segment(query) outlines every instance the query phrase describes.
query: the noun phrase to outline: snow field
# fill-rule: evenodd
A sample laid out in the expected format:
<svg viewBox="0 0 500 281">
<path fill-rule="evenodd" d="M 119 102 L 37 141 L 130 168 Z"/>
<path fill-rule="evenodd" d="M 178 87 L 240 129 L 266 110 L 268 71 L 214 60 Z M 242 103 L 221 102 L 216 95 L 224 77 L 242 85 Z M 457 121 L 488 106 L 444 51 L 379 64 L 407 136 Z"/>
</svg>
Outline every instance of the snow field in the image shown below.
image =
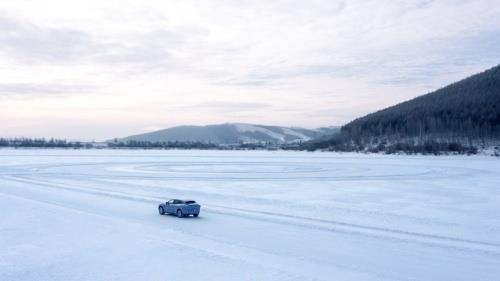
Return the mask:
<svg viewBox="0 0 500 281">
<path fill-rule="evenodd" d="M 494 157 L 473 156 L 398 156 L 288 152 L 235 151 L 57 150 L 8 150 L 0 152 L 0 280 L 140 280 L 189 278 L 203 280 L 497 280 L 500 269 L 500 161 Z M 157 203 L 169 198 L 195 199 L 203 205 L 200 218 L 179 219 L 173 216 L 158 216 Z"/>
</svg>

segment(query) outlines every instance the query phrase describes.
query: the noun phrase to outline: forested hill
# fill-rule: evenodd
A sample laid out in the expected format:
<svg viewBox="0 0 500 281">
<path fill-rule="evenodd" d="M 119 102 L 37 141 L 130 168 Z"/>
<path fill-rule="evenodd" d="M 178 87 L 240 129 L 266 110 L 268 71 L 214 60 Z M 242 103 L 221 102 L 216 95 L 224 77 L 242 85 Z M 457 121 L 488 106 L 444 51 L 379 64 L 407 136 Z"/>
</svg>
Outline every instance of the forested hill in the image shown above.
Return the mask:
<svg viewBox="0 0 500 281">
<path fill-rule="evenodd" d="M 364 143 L 370 142 L 410 140 L 417 141 L 452 141 L 460 143 L 475 141 L 496 140 L 500 139 L 500 65 L 460 81 L 430 93 L 359 118 L 345 125 L 341 129 L 342 134 L 352 140 Z"/>
<path fill-rule="evenodd" d="M 138 142 L 195 142 L 219 144 L 256 143 L 298 143 L 304 141 L 308 141 L 314 138 L 337 133 L 339 129 L 338 127 L 332 127 L 313 129 L 308 129 L 292 127 L 267 126 L 261 125 L 238 123 L 228 123 L 224 124 L 201 126 L 179 126 L 148 133 L 117 139 L 116 141 L 125 143 L 133 141 Z"/>
</svg>

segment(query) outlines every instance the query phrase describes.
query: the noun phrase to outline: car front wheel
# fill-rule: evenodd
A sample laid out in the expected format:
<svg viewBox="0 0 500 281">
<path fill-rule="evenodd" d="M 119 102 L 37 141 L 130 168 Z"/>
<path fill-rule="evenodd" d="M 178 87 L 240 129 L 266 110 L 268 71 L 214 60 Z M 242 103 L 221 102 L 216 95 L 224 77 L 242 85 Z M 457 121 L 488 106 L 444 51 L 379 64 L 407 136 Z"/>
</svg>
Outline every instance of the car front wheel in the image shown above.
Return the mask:
<svg viewBox="0 0 500 281">
<path fill-rule="evenodd" d="M 166 214 L 165 213 L 163 207 L 160 206 L 158 210 L 159 210 L 159 214 L 162 215 Z"/>
<path fill-rule="evenodd" d="M 176 214 L 178 215 L 176 216 L 180 218 L 183 217 L 183 214 L 181 210 L 180 209 L 176 211 L 178 212 Z"/>
</svg>

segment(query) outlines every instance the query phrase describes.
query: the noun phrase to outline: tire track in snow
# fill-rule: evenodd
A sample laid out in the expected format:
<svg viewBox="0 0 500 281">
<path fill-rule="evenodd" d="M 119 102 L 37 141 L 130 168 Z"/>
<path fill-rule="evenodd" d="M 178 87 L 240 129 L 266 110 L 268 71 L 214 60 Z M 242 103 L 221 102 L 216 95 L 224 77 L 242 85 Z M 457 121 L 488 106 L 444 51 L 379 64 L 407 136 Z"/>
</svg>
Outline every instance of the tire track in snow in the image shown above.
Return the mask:
<svg viewBox="0 0 500 281">
<path fill-rule="evenodd" d="M 165 184 L 159 185 L 145 185 L 121 180 L 117 180 L 112 177 L 105 178 L 99 177 L 101 178 L 89 178 L 85 179 L 85 183 L 90 181 L 99 186 L 112 184 L 118 186 L 132 188 L 136 191 L 139 190 L 146 192 L 156 191 L 156 193 L 162 190 L 163 194 L 168 193 L 182 194 L 189 193 L 189 196 L 200 197 L 219 197 L 219 195 L 213 192 L 202 191 L 198 190 L 190 190 L 174 187 L 164 187 Z M 447 225 L 448 226 L 457 226 L 453 223 L 444 221 L 435 222 L 431 222 L 427 219 L 418 217 L 390 213 L 380 212 L 372 210 L 367 210 L 355 208 L 350 208 L 335 206 L 328 206 L 328 210 L 333 210 L 348 213 L 358 213 L 364 216 L 380 216 L 385 218 L 389 217 L 393 219 L 402 220 L 410 220 L 420 224 L 431 225 L 439 224 L 439 226 Z M 277 204 L 291 208 L 297 207 L 296 205 L 292 205 L 291 202 L 283 201 L 278 201 L 270 199 L 256 197 L 251 199 L 254 202 L 258 202 L 263 205 L 272 205 Z M 224 194 L 224 199 L 229 199 L 234 202 L 236 200 L 249 199 L 240 195 L 232 194 Z M 65 178 L 81 183 L 79 178 L 70 176 Z M 126 192 L 130 194 L 142 195 L 136 192 Z M 86 188 L 92 188 L 87 185 L 79 187 Z M 112 190 L 99 188 L 99 190 L 112 191 Z M 160 196 L 160 195 L 156 195 L 153 197 Z"/>
<path fill-rule="evenodd" d="M 253 166 L 268 165 L 285 167 L 290 163 L 280 162 L 217 162 L 213 163 L 201 162 L 190 162 L 184 161 L 169 163 L 153 161 L 145 162 L 96 162 L 76 163 L 50 164 L 28 165 L 29 170 L 23 165 L 5 166 L 4 169 L 9 168 L 14 170 L 4 172 L 1 174 L 8 175 L 32 175 L 34 170 L 41 175 L 61 174 L 59 172 L 55 173 L 43 171 L 56 168 L 77 167 L 99 167 L 98 173 L 87 173 L 66 171 L 66 173 L 74 176 L 91 177 L 99 177 L 104 178 L 109 177 L 131 179 L 174 180 L 220 181 L 292 181 L 296 180 L 319 181 L 367 181 L 392 179 L 403 180 L 421 179 L 427 177 L 432 178 L 437 175 L 451 177 L 457 176 L 463 174 L 460 172 L 448 173 L 443 173 L 443 167 L 436 167 L 432 169 L 423 169 L 421 172 L 368 175 L 364 174 L 359 174 L 340 176 L 333 176 L 329 174 L 332 172 L 341 173 L 353 169 L 353 164 L 336 162 L 328 163 L 320 163 L 327 166 L 314 171 L 309 170 L 287 171 L 289 170 L 266 172 L 257 172 L 255 176 L 248 176 L 248 173 L 244 171 L 224 172 L 216 171 L 210 171 L 202 172 L 205 176 L 185 175 L 178 176 L 187 172 L 173 171 L 163 171 L 141 170 L 140 167 L 149 166 L 169 166 L 176 167 L 183 164 L 187 167 L 206 165 L 204 166 L 230 165 Z M 371 170 L 371 166 L 360 167 L 359 164 L 354 166 L 357 172 Z M 99 174 L 99 172 L 110 171 L 122 171 L 119 169 L 124 169 L 121 174 Z M 385 166 L 393 166 L 400 169 L 402 165 L 397 165 L 385 164 Z M 170 175 L 158 176 L 159 172 L 164 173 L 171 173 Z M 131 175 L 133 172 L 143 174 Z M 406 168 L 415 168 L 411 165 Z M 219 174 L 224 174 L 224 177 L 220 177 Z M 127 168 L 126 165 L 132 166 Z M 119 167 L 112 167 L 116 165 Z M 207 176 L 210 174 L 214 176 Z"/>
<path fill-rule="evenodd" d="M 477 252 L 488 255 L 496 256 L 500 256 L 500 244 L 488 242 L 422 233 L 357 224 L 299 216 L 269 212 L 243 209 L 217 205 L 208 205 L 203 208 L 210 212 L 225 215 L 243 217 L 249 219 L 289 225 L 293 225 L 298 227 L 313 228 L 320 230 L 334 232 L 360 235 L 380 239 L 385 239 L 409 243 L 413 243 L 433 247 L 439 247 L 456 250 Z M 46 181 L 24 178 L 17 176 L 7 176 L 3 178 L 15 181 L 33 184 L 52 188 L 84 193 L 88 194 L 115 198 L 153 204 L 157 204 L 163 201 L 163 198 L 153 197 L 127 193 L 116 191 L 106 191 L 96 188 L 84 187 L 80 187 L 57 184 Z"/>
<path fill-rule="evenodd" d="M 227 262 L 233 262 L 246 263 L 264 268 L 269 268 L 276 272 L 297 278 L 299 280 L 308 280 L 317 272 L 324 271 L 326 265 L 333 274 L 337 270 L 343 271 L 343 274 L 354 275 L 354 279 L 358 279 L 360 275 L 369 280 L 415 281 L 424 281 L 422 280 L 413 278 L 409 279 L 385 273 L 364 269 L 359 266 L 349 264 L 334 262 L 327 260 L 316 258 L 312 260 L 301 257 L 280 255 L 260 248 L 248 246 L 237 243 L 229 243 L 222 239 L 215 239 L 211 237 L 196 235 L 190 232 L 179 229 L 168 229 L 162 228 L 162 231 L 168 232 L 174 237 L 178 237 L 178 233 L 183 233 L 182 239 L 163 239 L 153 235 L 147 237 L 148 240 L 158 240 L 162 241 L 164 245 L 169 246 L 175 245 L 178 249 L 189 249 L 196 253 L 202 253 L 203 257 L 223 259 Z M 24 195 L 17 195 L 0 192 L 4 196 L 9 196 L 53 206 L 82 214 L 91 215 L 116 220 L 127 223 L 145 226 L 144 221 L 134 218 L 123 218 L 76 206 L 55 202 L 49 199 L 31 198 Z M 53 185 L 38 183 L 33 183 L 36 181 L 17 181 L 26 183 L 70 191 L 77 191 L 66 188 L 59 188 Z M 314 280 L 330 280 L 322 278 L 320 273 Z M 210 242 L 208 249 L 205 240 L 209 240 Z M 241 254 L 242 247 L 245 252 L 244 257 Z M 304 268 L 309 268 L 306 275 Z M 115 199 L 125 199 L 120 196 Z M 273 260 L 271 264 L 266 261 Z M 186 234 L 191 238 L 185 238 Z"/>
</svg>

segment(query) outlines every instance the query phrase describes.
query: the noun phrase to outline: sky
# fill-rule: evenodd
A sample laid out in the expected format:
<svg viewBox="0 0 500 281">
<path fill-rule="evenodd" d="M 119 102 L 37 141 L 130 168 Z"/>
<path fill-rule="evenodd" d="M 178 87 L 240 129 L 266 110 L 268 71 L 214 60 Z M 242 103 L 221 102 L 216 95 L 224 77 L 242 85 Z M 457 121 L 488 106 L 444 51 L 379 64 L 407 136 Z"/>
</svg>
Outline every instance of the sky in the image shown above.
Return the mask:
<svg viewBox="0 0 500 281">
<path fill-rule="evenodd" d="M 442 87 L 450 83 L 500 64 L 500 6 L 497 0 L 432 0 L 400 1 L 395 0 L 323 1 L 239 1 L 235 0 L 189 1 L 148 0 L 138 1 L 87 0 L 83 1 L 43 1 L 1 0 L 0 8 L 0 137 L 51 137 L 84 140 L 102 140 L 146 132 L 179 125 L 200 125 L 224 123 L 248 123 L 312 128 L 345 124 L 355 118 Z"/>
</svg>

